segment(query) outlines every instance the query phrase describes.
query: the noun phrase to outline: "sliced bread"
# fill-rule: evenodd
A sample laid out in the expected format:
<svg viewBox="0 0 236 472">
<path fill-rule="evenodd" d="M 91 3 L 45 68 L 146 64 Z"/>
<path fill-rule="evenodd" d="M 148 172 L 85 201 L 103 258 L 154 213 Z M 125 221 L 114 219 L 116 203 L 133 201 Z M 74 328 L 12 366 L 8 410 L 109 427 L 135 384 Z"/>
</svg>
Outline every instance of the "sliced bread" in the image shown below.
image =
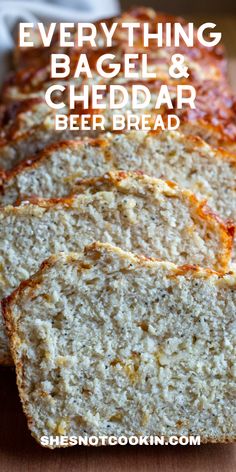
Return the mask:
<svg viewBox="0 0 236 472">
<path fill-rule="evenodd" d="M 235 323 L 236 313 L 236 272 L 221 276 L 213 271 L 191 266 L 178 267 L 168 262 L 156 261 L 130 254 L 106 244 L 95 243 L 79 255 L 74 254 L 53 256 L 43 264 L 38 273 L 22 284 L 4 303 L 4 313 L 10 338 L 11 350 L 16 367 L 18 388 L 30 431 L 39 444 L 43 435 L 54 440 L 48 446 L 55 449 L 55 436 L 64 438 L 64 446 L 70 444 L 71 437 L 110 436 L 165 436 L 167 441 L 170 436 L 193 435 L 200 436 L 201 442 L 219 442 L 234 441 L 236 437 L 235 356 L 234 346 L 236 339 Z"/>
<path fill-rule="evenodd" d="M 177 132 L 171 132 L 149 133 L 136 131 L 125 134 L 111 134 L 107 133 L 97 139 L 78 140 L 63 142 L 52 145 L 45 149 L 33 160 L 24 162 L 6 175 L 0 187 L 0 205 L 14 204 L 16 202 L 29 197 L 36 196 L 48 198 L 65 196 L 74 190 L 79 179 L 101 175 L 108 171 L 121 169 L 127 171 L 139 169 L 151 176 L 173 180 L 183 187 L 191 189 L 198 197 L 207 199 L 209 205 L 224 218 L 236 220 L 236 156 L 220 150 L 216 150 L 212 148 L 197 137 L 187 137 Z"/>
<path fill-rule="evenodd" d="M 72 135 L 74 139 L 79 134 L 74 131 L 73 133 L 65 131 L 63 133 L 55 130 L 55 111 L 48 107 L 44 99 L 40 98 L 26 99 L 22 102 L 16 101 L 8 105 L 2 105 L 0 108 L 0 170 L 9 170 L 22 160 L 34 155 L 50 143 L 54 143 L 62 139 L 69 139 Z"/>
<path fill-rule="evenodd" d="M 49 144 L 68 139 L 74 139 L 85 136 L 96 137 L 102 132 L 113 131 L 113 114 L 121 111 L 107 109 L 97 111 L 104 117 L 104 129 L 93 129 L 92 112 L 89 121 L 89 131 L 81 129 L 81 114 L 88 114 L 88 110 L 76 110 L 75 114 L 80 115 L 78 122 L 79 130 L 72 130 L 68 129 L 60 131 L 55 131 L 55 118 L 56 112 L 49 108 L 43 99 L 37 98 L 29 100 L 25 100 L 21 103 L 17 102 L 7 106 L 3 106 L 0 112 L 0 169 L 7 171 L 11 169 L 24 159 L 31 159 L 34 154 L 43 149 Z M 191 110 L 187 108 L 183 110 L 172 110 L 180 116 L 180 131 L 184 134 L 194 134 L 201 137 L 211 145 L 224 147 L 228 152 L 236 152 L 236 105 L 235 98 L 223 87 L 222 92 L 210 93 L 216 87 L 208 83 L 207 91 L 201 87 L 199 94 L 196 110 Z M 123 108 L 122 113 L 130 112 L 139 116 L 145 114 L 151 130 L 157 114 L 161 114 L 165 123 L 167 115 L 166 106 L 159 110 L 154 110 L 154 106 L 160 85 L 160 82 L 152 85 L 154 88 L 150 104 L 144 109 L 133 109 L 130 94 L 127 105 Z M 176 87 L 172 87 L 173 100 L 176 94 Z M 68 115 L 68 107 L 60 112 Z M 131 86 L 127 85 L 126 90 L 130 91 Z M 127 132 L 126 126 L 123 132 Z"/>
<path fill-rule="evenodd" d="M 188 190 L 182 190 L 174 184 L 137 174 L 118 172 L 108 174 L 103 177 L 82 182 L 79 189 L 82 194 L 60 199 L 48 200 L 38 199 L 17 207 L 8 206 L 0 210 L 0 300 L 11 292 L 22 280 L 26 279 L 38 269 L 40 263 L 51 254 L 63 251 L 81 251 L 85 245 L 97 240 L 110 243 L 146 256 L 152 256 L 182 264 L 198 264 L 226 272 L 230 261 L 233 236 L 232 227 L 228 227 Z M 9 362 L 9 352 L 7 348 L 7 342 L 2 323 L 0 329 L 0 362 Z"/>
</svg>

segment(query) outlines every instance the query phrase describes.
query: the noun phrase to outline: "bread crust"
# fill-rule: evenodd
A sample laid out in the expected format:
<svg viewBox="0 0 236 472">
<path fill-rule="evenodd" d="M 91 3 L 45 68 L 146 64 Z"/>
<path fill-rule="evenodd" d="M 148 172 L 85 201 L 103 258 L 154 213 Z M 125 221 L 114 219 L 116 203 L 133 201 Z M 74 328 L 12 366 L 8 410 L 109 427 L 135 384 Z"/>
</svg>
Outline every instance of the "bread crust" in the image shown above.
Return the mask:
<svg viewBox="0 0 236 472">
<path fill-rule="evenodd" d="M 42 99 L 38 97 L 32 98 L 27 98 L 23 101 L 18 100 L 13 102 L 8 105 L 1 105 L 0 110 L 0 125 L 1 129 L 0 136 L 0 148 L 3 147 L 11 142 L 16 142 L 26 136 L 27 137 L 29 130 L 25 131 L 24 120 L 24 115 L 27 113 L 34 112 L 34 106 L 41 105 L 45 107 L 45 103 Z"/>
</svg>

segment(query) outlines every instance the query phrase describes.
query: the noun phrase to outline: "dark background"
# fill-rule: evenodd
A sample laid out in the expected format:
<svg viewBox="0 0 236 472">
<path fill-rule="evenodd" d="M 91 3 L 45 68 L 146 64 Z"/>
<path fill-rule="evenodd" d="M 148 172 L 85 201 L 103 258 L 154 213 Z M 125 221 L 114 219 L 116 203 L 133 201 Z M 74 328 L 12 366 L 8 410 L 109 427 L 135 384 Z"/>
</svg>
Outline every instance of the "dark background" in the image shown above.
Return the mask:
<svg viewBox="0 0 236 472">
<path fill-rule="evenodd" d="M 236 14 L 236 0 L 177 0 L 136 0 L 132 1 L 128 0 L 120 0 L 121 6 L 123 9 L 127 9 L 132 5 L 146 6 L 150 6 L 158 10 L 180 15 L 185 14 L 191 15 L 192 14 L 202 14 L 206 13 L 210 15 L 223 14 Z"/>
</svg>

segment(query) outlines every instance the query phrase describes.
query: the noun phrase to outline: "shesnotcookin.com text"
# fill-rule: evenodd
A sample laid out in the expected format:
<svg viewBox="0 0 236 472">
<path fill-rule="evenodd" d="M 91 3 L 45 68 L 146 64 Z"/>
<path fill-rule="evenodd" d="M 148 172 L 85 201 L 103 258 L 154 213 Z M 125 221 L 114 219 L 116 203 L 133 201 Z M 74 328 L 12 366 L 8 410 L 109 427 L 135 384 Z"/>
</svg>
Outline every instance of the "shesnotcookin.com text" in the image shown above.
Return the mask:
<svg viewBox="0 0 236 472">
<path fill-rule="evenodd" d="M 200 445 L 200 436 L 196 436 L 192 435 L 188 436 L 177 436 L 173 435 L 169 437 L 161 436 L 134 436 L 136 435 L 128 436 L 123 435 L 121 436 L 110 436 L 102 435 L 98 436 L 92 435 L 94 436 L 42 436 L 40 440 L 42 446 L 75 446 L 73 445 L 89 446 L 122 445 L 120 446 L 131 445 L 191 445 Z"/>
</svg>

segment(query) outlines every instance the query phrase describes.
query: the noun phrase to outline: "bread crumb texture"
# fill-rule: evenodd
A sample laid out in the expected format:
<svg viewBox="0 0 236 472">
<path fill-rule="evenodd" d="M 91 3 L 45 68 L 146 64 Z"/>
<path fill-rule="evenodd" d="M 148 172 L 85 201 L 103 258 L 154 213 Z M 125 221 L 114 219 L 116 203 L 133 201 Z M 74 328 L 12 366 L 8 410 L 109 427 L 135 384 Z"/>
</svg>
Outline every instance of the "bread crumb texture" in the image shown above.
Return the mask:
<svg viewBox="0 0 236 472">
<path fill-rule="evenodd" d="M 23 283 L 4 303 L 4 310 L 11 343 L 11 348 L 16 366 L 18 387 L 30 430 L 38 442 L 43 435 L 166 435 L 200 435 L 203 441 L 233 441 L 236 435 L 235 354 L 235 332 L 236 272 L 221 276 L 213 271 L 187 266 L 178 267 L 172 263 L 156 261 L 130 254 L 106 244 L 95 243 L 86 249 L 83 255 L 74 254 L 54 256 L 44 263 L 40 271 L 28 281 Z"/>
</svg>

